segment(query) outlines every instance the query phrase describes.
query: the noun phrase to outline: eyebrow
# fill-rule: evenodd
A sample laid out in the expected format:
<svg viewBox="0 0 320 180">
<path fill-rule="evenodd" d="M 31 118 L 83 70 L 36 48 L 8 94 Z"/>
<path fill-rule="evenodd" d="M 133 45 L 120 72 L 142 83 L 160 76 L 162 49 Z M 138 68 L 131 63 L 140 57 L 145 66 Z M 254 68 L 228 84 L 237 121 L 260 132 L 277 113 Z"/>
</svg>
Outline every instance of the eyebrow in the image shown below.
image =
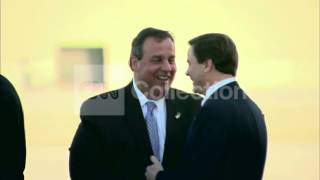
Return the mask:
<svg viewBox="0 0 320 180">
<path fill-rule="evenodd" d="M 154 55 L 150 58 L 162 58 L 164 56 L 160 55 Z M 175 55 L 171 55 L 173 56 L 169 56 L 169 58 L 175 58 Z"/>
<path fill-rule="evenodd" d="M 161 58 L 163 56 L 159 55 L 155 55 L 151 56 L 151 58 Z"/>
</svg>

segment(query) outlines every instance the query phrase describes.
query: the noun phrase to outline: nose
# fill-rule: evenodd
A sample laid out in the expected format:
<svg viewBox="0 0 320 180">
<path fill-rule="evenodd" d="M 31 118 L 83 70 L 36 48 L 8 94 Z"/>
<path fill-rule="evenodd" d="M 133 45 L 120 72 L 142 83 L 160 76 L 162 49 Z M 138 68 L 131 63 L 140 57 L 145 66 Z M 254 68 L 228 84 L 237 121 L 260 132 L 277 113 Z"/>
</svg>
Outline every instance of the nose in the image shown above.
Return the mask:
<svg viewBox="0 0 320 180">
<path fill-rule="evenodd" d="M 187 75 L 185 76 L 190 76 L 189 71 L 189 69 L 187 69 L 185 73 Z"/>
<path fill-rule="evenodd" d="M 164 62 L 162 66 L 162 70 L 165 71 L 169 72 L 173 70 L 175 65 L 174 64 L 170 64 L 168 61 L 164 61 Z"/>
</svg>

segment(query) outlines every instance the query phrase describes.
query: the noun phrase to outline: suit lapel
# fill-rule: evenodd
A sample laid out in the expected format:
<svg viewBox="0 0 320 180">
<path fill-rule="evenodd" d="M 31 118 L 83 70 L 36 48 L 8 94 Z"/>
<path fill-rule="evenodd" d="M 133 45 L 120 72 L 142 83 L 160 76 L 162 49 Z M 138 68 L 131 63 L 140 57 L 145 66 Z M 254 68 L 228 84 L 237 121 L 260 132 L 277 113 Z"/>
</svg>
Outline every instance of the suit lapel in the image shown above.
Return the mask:
<svg viewBox="0 0 320 180">
<path fill-rule="evenodd" d="M 125 117 L 127 122 L 129 126 L 129 128 L 132 133 L 138 147 L 144 154 L 148 155 L 148 156 L 152 154 L 152 150 L 151 145 L 149 138 L 147 128 L 144 119 L 141 107 L 138 99 L 133 88 L 132 83 L 125 88 Z"/>
<path fill-rule="evenodd" d="M 163 163 L 164 167 L 170 160 L 170 158 L 168 152 L 172 152 L 172 149 L 175 149 L 177 145 L 176 142 L 177 137 L 179 137 L 179 129 L 180 125 L 179 124 L 179 120 L 176 119 L 175 116 L 178 112 L 177 111 L 177 103 L 174 99 L 166 98 L 166 117 L 166 136 L 164 148 Z M 170 90 L 170 94 L 175 91 L 171 89 Z"/>
</svg>

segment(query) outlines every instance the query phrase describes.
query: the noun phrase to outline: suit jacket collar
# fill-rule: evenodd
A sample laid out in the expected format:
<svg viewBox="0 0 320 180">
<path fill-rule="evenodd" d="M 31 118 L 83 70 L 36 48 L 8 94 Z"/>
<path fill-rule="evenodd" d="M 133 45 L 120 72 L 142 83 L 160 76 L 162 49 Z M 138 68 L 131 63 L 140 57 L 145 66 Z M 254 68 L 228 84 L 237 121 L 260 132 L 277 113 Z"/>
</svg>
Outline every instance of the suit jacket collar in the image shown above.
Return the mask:
<svg viewBox="0 0 320 180">
<path fill-rule="evenodd" d="M 236 81 L 235 77 L 231 77 L 231 78 L 224 79 L 215 83 L 208 87 L 208 89 L 206 91 L 205 96 L 202 101 L 201 104 L 202 105 L 210 98 L 212 94 L 216 92 L 220 88 L 226 85 Z"/>
<path fill-rule="evenodd" d="M 176 107 L 177 107 L 176 103 L 177 102 L 172 99 L 166 98 L 167 117 L 166 124 L 166 137 L 164 147 L 164 152 L 163 159 L 162 163 L 165 168 L 168 161 L 168 154 L 171 150 L 170 149 L 176 145 L 174 140 L 177 135 L 178 131 L 176 131 L 179 127 L 179 120 L 177 120 L 175 116 L 178 113 Z"/>
<path fill-rule="evenodd" d="M 147 128 L 145 123 L 141 107 L 139 101 L 139 100 L 135 92 L 133 87 L 132 82 L 127 86 L 125 88 L 125 118 L 129 126 L 129 130 L 132 131 L 133 136 L 136 142 L 136 143 L 141 151 L 149 155 L 151 155 L 152 154 L 152 150 L 150 140 L 149 140 Z"/>
<path fill-rule="evenodd" d="M 237 82 L 238 81 L 234 81 L 221 87 L 211 95 L 209 99 L 207 99 L 205 103 L 201 106 L 204 106 L 212 101 L 220 99 L 225 100 L 232 99 L 236 96 L 238 95 L 239 90 L 242 90 Z"/>
</svg>

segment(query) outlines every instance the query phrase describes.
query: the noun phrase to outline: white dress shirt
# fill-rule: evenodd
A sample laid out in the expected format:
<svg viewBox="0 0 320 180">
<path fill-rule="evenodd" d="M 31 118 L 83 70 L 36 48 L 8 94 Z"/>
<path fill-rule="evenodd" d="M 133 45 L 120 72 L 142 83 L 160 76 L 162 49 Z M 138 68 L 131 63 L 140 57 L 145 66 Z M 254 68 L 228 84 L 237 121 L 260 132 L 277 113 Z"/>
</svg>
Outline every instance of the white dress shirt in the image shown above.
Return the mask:
<svg viewBox="0 0 320 180">
<path fill-rule="evenodd" d="M 153 111 L 153 113 L 155 117 L 157 122 L 158 132 L 160 147 L 160 161 L 162 161 L 163 157 L 165 140 L 166 136 L 166 106 L 165 99 L 164 97 L 158 100 L 151 100 L 146 97 L 140 90 L 137 86 L 134 78 L 133 80 L 133 86 L 140 103 L 141 109 L 142 107 L 143 116 L 146 117 L 147 111 L 147 107 L 146 103 L 149 101 L 151 101 L 155 103 L 156 104 L 156 108 Z"/>
<path fill-rule="evenodd" d="M 201 104 L 202 107 L 209 98 L 210 98 L 213 93 L 214 93 L 220 88 L 226 85 L 235 81 L 237 80 L 233 77 L 232 78 L 228 78 L 217 82 L 210 86 L 206 91 L 205 96 L 202 101 Z"/>
</svg>

